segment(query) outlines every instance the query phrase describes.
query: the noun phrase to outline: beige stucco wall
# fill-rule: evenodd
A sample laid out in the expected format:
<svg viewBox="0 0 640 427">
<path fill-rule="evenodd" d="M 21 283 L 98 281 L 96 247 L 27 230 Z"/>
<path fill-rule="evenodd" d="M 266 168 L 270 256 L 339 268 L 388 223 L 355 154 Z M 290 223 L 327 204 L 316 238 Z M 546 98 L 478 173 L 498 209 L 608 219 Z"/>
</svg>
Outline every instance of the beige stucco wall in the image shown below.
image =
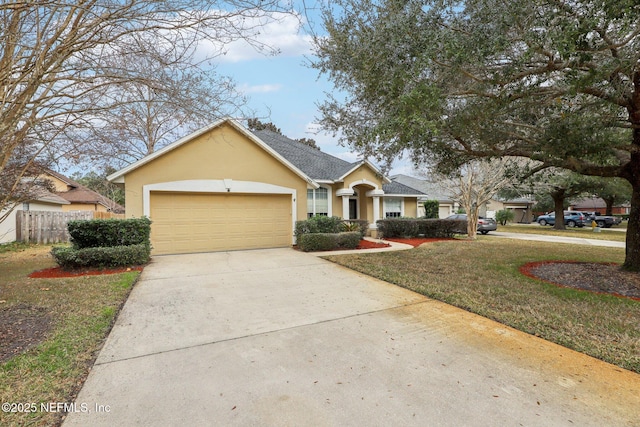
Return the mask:
<svg viewBox="0 0 640 427">
<path fill-rule="evenodd" d="M 297 193 L 297 219 L 306 219 L 306 197 L 307 183 L 298 175 L 229 124 L 223 124 L 134 170 L 125 175 L 126 217 L 139 217 L 143 215 L 143 186 L 148 184 L 187 180 L 215 180 L 230 179 L 240 181 L 261 182 L 295 189 Z"/>
<path fill-rule="evenodd" d="M 56 177 L 55 177 L 51 175 L 45 174 L 40 176 L 40 178 L 46 179 L 52 182 L 56 192 L 61 192 L 68 191 L 69 188 L 67 184 Z"/>
<path fill-rule="evenodd" d="M 86 204 L 71 202 L 71 204 L 63 206 L 63 211 L 87 211 L 108 212 L 107 208 L 100 204 Z"/>
<path fill-rule="evenodd" d="M 350 173 L 344 180 L 340 188 L 353 188 L 354 185 L 360 185 L 364 181 L 370 182 L 376 184 L 378 189 L 382 189 L 382 177 L 378 176 L 368 165 L 364 164 L 358 168 Z M 373 189 L 372 187 L 369 189 Z"/>
<path fill-rule="evenodd" d="M 417 200 L 414 196 L 414 198 L 404 198 L 404 216 L 407 217 L 417 217 Z"/>
</svg>

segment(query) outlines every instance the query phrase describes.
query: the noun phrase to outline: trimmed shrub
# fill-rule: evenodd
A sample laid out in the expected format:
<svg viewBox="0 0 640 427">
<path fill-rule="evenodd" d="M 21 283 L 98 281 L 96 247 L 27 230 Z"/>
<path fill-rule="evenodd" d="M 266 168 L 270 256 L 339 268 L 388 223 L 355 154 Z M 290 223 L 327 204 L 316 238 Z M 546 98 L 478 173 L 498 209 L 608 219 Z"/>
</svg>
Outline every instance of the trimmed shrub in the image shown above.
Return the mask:
<svg viewBox="0 0 640 427">
<path fill-rule="evenodd" d="M 495 216 L 496 221 L 502 225 L 506 225 L 507 222 L 510 222 L 514 220 L 515 214 L 513 210 L 505 209 L 496 212 L 496 218 Z"/>
<path fill-rule="evenodd" d="M 333 217 L 323 216 L 314 216 L 306 220 L 300 221 L 296 221 L 295 230 L 295 235 L 299 236 L 303 234 L 314 233 L 337 233 L 341 231 L 340 227 L 343 221 L 340 217 L 332 216 Z"/>
<path fill-rule="evenodd" d="M 95 247 L 109 247 L 135 245 L 144 243 L 149 244 L 151 221 L 147 218 L 138 218 L 136 219 L 107 219 L 79 220 L 69 221 L 67 227 L 71 238 L 71 242 L 76 249 Z"/>
<path fill-rule="evenodd" d="M 141 243 L 136 245 L 101 247 L 93 247 L 78 249 L 71 247 L 54 247 L 51 252 L 58 264 L 65 269 L 69 269 L 89 267 L 124 267 L 148 263 L 150 259 L 150 245 L 146 243 Z"/>
<path fill-rule="evenodd" d="M 368 230 L 369 226 L 369 222 L 366 220 L 344 220 L 341 225 L 340 231 L 344 232 L 351 231 L 356 231 L 360 233 L 360 239 L 364 238 Z"/>
<path fill-rule="evenodd" d="M 360 241 L 360 232 L 344 232 L 342 233 L 308 233 L 298 236 L 298 247 L 305 252 L 316 251 L 326 251 L 340 248 L 343 249 L 353 249 L 357 247 Z"/>
<path fill-rule="evenodd" d="M 359 231 L 354 232 L 346 232 L 338 233 L 336 239 L 338 248 L 347 249 L 355 249 L 359 244 L 361 239 L 361 235 Z"/>
<path fill-rule="evenodd" d="M 398 238 L 427 237 L 451 237 L 457 234 L 466 234 L 466 221 L 460 220 L 438 219 L 418 219 L 400 218 L 398 219 L 387 219 L 377 221 L 379 236 L 385 238 Z"/>
<path fill-rule="evenodd" d="M 425 218 L 432 219 L 437 219 L 439 215 L 439 202 L 436 200 L 428 200 L 423 203 L 425 210 Z"/>
</svg>

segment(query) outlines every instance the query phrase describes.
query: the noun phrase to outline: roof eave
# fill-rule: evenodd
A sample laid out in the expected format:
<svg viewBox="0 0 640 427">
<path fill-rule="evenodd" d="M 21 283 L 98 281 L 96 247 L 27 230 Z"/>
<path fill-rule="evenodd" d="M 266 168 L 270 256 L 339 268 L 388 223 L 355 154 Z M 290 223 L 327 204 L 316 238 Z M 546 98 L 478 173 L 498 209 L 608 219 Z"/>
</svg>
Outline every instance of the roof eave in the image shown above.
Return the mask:
<svg viewBox="0 0 640 427">
<path fill-rule="evenodd" d="M 114 183 L 125 184 L 124 176 L 128 173 L 171 151 L 179 147 L 195 138 L 220 126 L 225 123 L 229 124 L 262 148 L 278 160 L 293 172 L 304 180 L 315 189 L 319 187 L 318 183 L 303 172 L 270 147 L 260 139 L 235 120 L 229 117 L 225 117 L 188 135 L 187 135 L 157 151 L 108 176 L 107 180 Z"/>
</svg>

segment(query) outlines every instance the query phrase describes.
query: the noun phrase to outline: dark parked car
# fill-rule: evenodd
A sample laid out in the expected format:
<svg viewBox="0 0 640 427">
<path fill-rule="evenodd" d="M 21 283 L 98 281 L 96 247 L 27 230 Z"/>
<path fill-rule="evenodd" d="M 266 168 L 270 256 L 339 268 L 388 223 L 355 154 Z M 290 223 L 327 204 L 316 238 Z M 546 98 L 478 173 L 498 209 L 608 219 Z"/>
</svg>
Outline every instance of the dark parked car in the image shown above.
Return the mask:
<svg viewBox="0 0 640 427">
<path fill-rule="evenodd" d="M 590 224 L 590 220 L 583 213 L 575 211 L 564 211 L 564 224 L 569 227 L 583 227 L 586 225 Z M 539 224 L 543 226 L 548 225 L 552 226 L 555 225 L 555 213 L 554 212 L 539 216 L 536 220 Z"/>
<path fill-rule="evenodd" d="M 591 211 L 581 211 L 587 217 L 588 221 L 595 221 L 598 227 L 603 228 L 609 228 L 614 225 L 617 225 L 621 223 L 621 218 L 618 217 L 601 215 L 601 212 Z"/>
<path fill-rule="evenodd" d="M 490 218 L 479 217 L 477 230 L 482 234 L 486 234 L 490 231 L 497 231 L 497 224 L 494 219 Z M 445 218 L 447 219 L 456 220 L 467 221 L 467 214 L 455 214 Z"/>
</svg>

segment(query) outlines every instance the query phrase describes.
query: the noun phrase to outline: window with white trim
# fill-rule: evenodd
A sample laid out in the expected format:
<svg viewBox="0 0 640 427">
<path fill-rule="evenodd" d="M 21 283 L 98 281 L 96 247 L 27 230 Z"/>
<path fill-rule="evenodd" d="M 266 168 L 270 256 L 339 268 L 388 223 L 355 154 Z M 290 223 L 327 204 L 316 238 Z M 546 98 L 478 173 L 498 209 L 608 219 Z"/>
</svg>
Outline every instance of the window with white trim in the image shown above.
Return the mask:
<svg viewBox="0 0 640 427">
<path fill-rule="evenodd" d="M 402 204 L 403 200 L 400 198 L 384 198 L 384 214 L 385 218 L 397 218 L 402 216 Z"/>
<path fill-rule="evenodd" d="M 307 214 L 309 218 L 316 215 L 321 216 L 329 216 L 329 210 L 328 189 L 321 187 L 317 189 L 307 189 Z"/>
</svg>

